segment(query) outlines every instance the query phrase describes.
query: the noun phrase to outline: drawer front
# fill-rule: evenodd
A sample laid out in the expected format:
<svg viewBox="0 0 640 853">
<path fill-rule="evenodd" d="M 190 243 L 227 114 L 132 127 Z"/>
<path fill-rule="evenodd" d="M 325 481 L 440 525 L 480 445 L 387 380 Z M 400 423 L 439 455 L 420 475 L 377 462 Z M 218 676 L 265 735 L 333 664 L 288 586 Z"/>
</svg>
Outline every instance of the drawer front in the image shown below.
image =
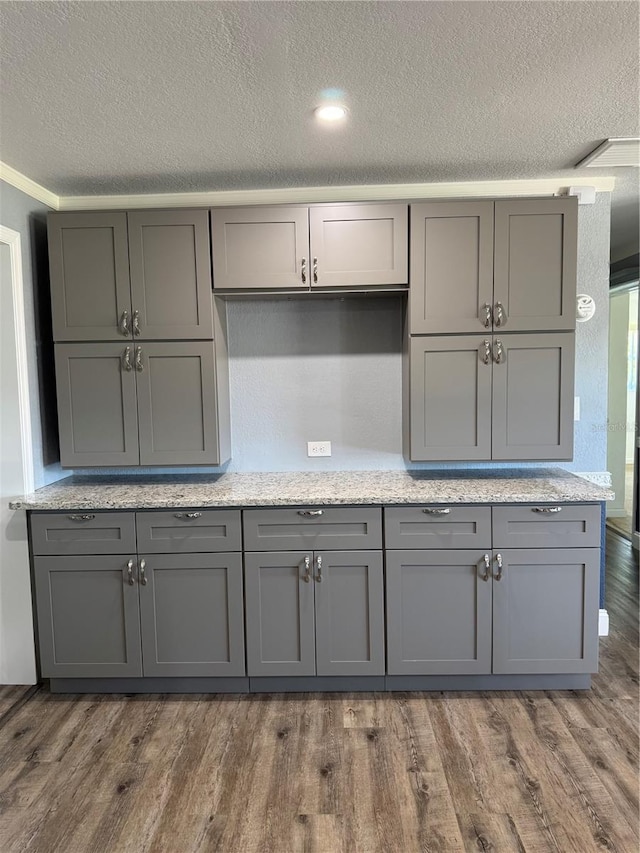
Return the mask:
<svg viewBox="0 0 640 853">
<path fill-rule="evenodd" d="M 176 510 L 174 511 L 148 512 L 136 512 L 137 540 L 139 553 L 201 553 L 241 551 L 241 535 L 240 510 L 234 510 Z"/>
<path fill-rule="evenodd" d="M 73 555 L 136 554 L 135 516 L 133 512 L 96 512 L 78 511 L 78 512 L 44 514 L 31 513 L 31 528 L 32 546 L 34 555 Z"/>
<path fill-rule="evenodd" d="M 245 551 L 281 551 L 305 549 L 329 550 L 378 549 L 382 548 L 382 533 L 381 512 L 379 508 L 366 507 L 362 508 L 327 508 L 299 507 L 293 508 L 249 510 L 244 511 L 244 531 Z"/>
<path fill-rule="evenodd" d="M 499 506 L 493 508 L 493 548 L 571 547 L 601 547 L 601 509 L 599 505 L 581 505 L 541 504 L 532 506 Z"/>
<path fill-rule="evenodd" d="M 386 507 L 384 511 L 385 537 L 385 545 L 386 549 L 477 548 L 491 549 L 491 508 L 483 506 L 432 506 L 427 507 Z"/>
</svg>

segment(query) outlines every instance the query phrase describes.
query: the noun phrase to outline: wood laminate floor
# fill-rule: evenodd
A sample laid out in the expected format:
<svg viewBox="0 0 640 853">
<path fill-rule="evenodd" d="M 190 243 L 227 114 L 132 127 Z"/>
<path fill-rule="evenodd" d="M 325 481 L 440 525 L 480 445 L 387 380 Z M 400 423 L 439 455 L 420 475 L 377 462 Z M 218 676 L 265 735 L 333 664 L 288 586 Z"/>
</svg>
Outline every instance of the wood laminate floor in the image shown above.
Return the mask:
<svg viewBox="0 0 640 853">
<path fill-rule="evenodd" d="M 237 696 L 59 696 L 40 688 L 0 688 L 0 852 L 5 853 L 115 853 L 119 851 L 252 853 L 314 851 L 321 853 L 423 853 L 427 851 L 510 851 L 580 853 L 605 850 L 638 853 L 638 570 L 627 542 L 610 531 L 607 536 L 609 637 L 601 640 L 601 668 L 591 691 Z"/>
</svg>

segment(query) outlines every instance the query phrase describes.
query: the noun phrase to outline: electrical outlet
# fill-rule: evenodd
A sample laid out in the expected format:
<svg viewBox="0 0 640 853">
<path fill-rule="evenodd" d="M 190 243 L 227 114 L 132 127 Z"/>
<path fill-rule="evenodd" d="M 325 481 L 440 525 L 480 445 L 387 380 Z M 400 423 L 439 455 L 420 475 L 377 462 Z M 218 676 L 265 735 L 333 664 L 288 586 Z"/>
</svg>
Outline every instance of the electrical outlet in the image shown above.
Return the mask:
<svg viewBox="0 0 640 853">
<path fill-rule="evenodd" d="M 307 455 L 310 457 L 327 457 L 331 456 L 331 441 L 309 441 L 307 444 Z"/>
</svg>

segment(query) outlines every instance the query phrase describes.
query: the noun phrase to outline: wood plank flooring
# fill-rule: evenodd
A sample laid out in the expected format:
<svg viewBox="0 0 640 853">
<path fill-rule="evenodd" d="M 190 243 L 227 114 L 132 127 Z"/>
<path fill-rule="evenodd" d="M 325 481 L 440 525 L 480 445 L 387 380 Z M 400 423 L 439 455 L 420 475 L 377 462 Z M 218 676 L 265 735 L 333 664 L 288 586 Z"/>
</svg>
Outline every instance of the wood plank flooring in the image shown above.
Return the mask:
<svg viewBox="0 0 640 853">
<path fill-rule="evenodd" d="M 601 668 L 591 691 L 235 696 L 59 696 L 38 688 L 0 688 L 0 852 L 5 853 L 206 853 L 342 853 L 455 853 L 461 851 L 585 853 L 603 851 L 638 852 L 638 569 L 627 541 L 609 531 L 607 538 L 607 603 L 612 635 L 601 640 Z"/>
</svg>

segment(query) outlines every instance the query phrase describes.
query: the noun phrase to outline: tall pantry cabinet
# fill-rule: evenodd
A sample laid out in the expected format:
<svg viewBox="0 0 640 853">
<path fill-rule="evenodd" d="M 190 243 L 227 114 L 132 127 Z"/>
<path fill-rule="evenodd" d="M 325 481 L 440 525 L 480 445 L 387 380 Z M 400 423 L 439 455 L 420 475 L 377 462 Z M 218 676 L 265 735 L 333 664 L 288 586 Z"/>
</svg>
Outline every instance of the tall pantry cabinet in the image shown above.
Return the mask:
<svg viewBox="0 0 640 853">
<path fill-rule="evenodd" d="M 200 210 L 123 212 L 51 213 L 48 222 L 53 325 L 62 465 L 68 467 L 107 466 L 221 464 L 230 456 L 228 388 L 224 315 L 212 301 L 208 211 Z"/>
<path fill-rule="evenodd" d="M 405 375 L 406 454 L 411 461 L 452 460 L 564 460 L 572 458 L 577 230 L 577 200 L 573 198 L 419 203 L 411 205 L 411 265 Z"/>
</svg>

